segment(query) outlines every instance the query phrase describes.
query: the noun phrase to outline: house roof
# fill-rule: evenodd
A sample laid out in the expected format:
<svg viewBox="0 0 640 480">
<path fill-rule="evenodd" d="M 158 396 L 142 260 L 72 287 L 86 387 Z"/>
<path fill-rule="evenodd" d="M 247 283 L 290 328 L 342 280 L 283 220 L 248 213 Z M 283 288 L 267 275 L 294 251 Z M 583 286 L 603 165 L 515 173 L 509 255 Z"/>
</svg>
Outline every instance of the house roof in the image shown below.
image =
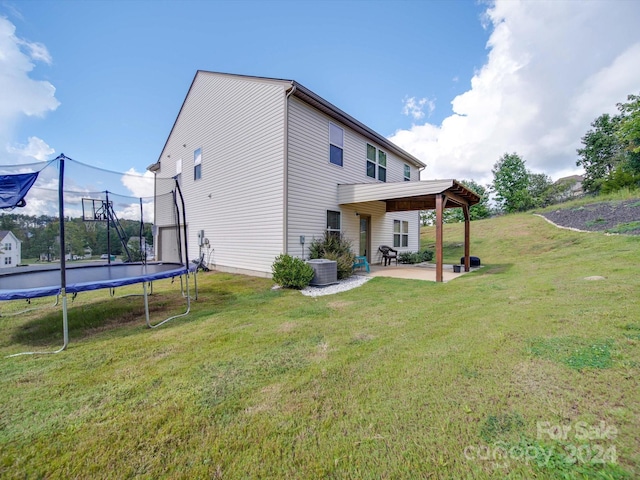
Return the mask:
<svg viewBox="0 0 640 480">
<path fill-rule="evenodd" d="M 292 95 L 306 103 L 316 108 L 335 120 L 347 126 L 380 145 L 384 148 L 410 163 L 419 168 L 425 168 L 426 164 L 354 118 L 299 83 L 293 80 L 232 74 L 217 72 L 198 70 L 194 78 L 165 144 L 162 151 L 164 151 L 186 101 L 198 75 L 202 74 L 227 76 L 250 79 L 249 80 L 283 84 L 288 92 L 292 91 Z M 157 162 L 148 166 L 147 169 L 151 171 L 157 171 L 160 166 L 162 152 Z"/>
<path fill-rule="evenodd" d="M 480 202 L 480 198 L 476 193 L 454 180 L 438 180 L 407 182 L 379 183 L 349 184 L 338 185 L 338 204 L 352 204 L 375 201 L 386 201 L 386 212 L 436 209 L 436 195 L 445 194 L 447 198 L 447 203 L 446 207 L 451 208 L 466 205 L 471 206 Z"/>
</svg>

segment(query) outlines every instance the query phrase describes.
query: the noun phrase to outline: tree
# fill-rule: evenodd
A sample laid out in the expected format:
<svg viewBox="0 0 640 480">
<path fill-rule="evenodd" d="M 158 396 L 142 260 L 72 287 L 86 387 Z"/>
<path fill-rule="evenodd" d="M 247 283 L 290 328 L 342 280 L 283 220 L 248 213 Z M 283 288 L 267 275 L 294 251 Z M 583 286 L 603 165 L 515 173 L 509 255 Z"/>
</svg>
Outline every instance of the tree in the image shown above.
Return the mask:
<svg viewBox="0 0 640 480">
<path fill-rule="evenodd" d="M 552 180 L 549 176 L 543 173 L 538 174 L 529 172 L 529 184 L 528 189 L 531 200 L 532 206 L 537 208 L 540 207 L 544 207 L 554 203 L 556 200 L 557 193 Z"/>
<path fill-rule="evenodd" d="M 496 200 L 501 209 L 508 213 L 524 211 L 534 206 L 529 189 L 530 185 L 530 175 L 525 166 L 525 162 L 520 156 L 515 153 L 509 154 L 505 153 L 495 165 L 492 170 L 494 178 L 492 185 L 492 190 L 496 195 Z"/>
<path fill-rule="evenodd" d="M 622 117 L 616 133 L 626 152 L 625 173 L 630 176 L 630 181 L 633 186 L 637 186 L 640 181 L 640 95 L 628 95 L 627 99 L 628 103 L 619 103 L 617 105 Z"/>
<path fill-rule="evenodd" d="M 598 193 L 607 178 L 621 161 L 623 157 L 622 145 L 617 134 L 617 130 L 622 117 L 616 116 L 612 117 L 608 114 L 603 114 L 591 123 L 592 128 L 580 139 L 584 147 L 576 150 L 580 158 L 576 161 L 576 166 L 582 166 L 585 170 L 583 185 L 585 191 L 591 193 Z"/>
<path fill-rule="evenodd" d="M 622 117 L 619 123 L 617 133 L 618 138 L 624 146 L 626 150 L 636 154 L 640 154 L 640 95 L 628 95 L 627 99 L 628 103 L 618 103 L 617 107 Z"/>
</svg>

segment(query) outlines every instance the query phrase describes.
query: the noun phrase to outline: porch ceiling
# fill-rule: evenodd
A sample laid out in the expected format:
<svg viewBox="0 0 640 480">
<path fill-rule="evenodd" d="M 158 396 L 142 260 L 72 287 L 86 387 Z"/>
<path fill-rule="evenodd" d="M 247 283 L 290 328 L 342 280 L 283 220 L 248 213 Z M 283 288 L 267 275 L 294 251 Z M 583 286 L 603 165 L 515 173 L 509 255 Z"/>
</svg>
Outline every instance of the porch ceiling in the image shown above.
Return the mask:
<svg viewBox="0 0 640 480">
<path fill-rule="evenodd" d="M 480 202 L 480 197 L 475 193 L 456 181 L 457 180 L 435 180 L 410 182 L 350 184 L 338 185 L 338 204 L 354 204 L 375 201 L 382 201 L 386 203 L 386 212 L 421 210 L 431 210 L 436 208 L 436 197 L 442 193 L 447 199 L 444 208 L 451 208 L 474 205 Z"/>
</svg>

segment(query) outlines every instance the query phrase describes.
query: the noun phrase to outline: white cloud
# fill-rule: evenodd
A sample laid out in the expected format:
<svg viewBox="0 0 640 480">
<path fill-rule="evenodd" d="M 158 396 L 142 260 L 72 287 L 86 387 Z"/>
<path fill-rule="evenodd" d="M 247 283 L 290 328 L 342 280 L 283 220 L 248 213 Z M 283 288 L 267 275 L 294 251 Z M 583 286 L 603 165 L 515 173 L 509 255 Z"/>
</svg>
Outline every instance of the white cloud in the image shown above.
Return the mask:
<svg viewBox="0 0 640 480">
<path fill-rule="evenodd" d="M 7 152 L 35 159 L 39 161 L 43 161 L 47 160 L 49 156 L 56 151 L 52 148 L 41 139 L 37 137 L 29 137 L 29 141 L 27 145 L 7 146 Z"/>
<path fill-rule="evenodd" d="M 147 171 L 140 173 L 135 170 L 135 168 L 131 168 L 121 176 L 121 183 L 131 192 L 133 196 L 141 198 L 154 197 L 154 183 L 155 177 L 153 172 Z"/>
<path fill-rule="evenodd" d="M 592 121 L 602 113 L 615 113 L 617 103 L 625 100 L 627 94 L 640 92 L 640 3 L 608 1 L 574 2 L 570 1 L 536 2 L 497 0 L 485 13 L 492 31 L 487 45 L 489 52 L 485 65 L 472 77 L 470 89 L 452 100 L 453 113 L 439 125 L 426 123 L 396 132 L 390 139 L 427 163 L 423 178 L 471 178 L 484 183 L 491 181 L 491 167 L 506 152 L 518 152 L 532 171 L 546 173 L 555 178 L 577 171 L 575 151 Z"/>
<path fill-rule="evenodd" d="M 416 100 L 416 97 L 410 97 L 406 96 L 403 100 L 403 107 L 402 112 L 404 115 L 411 116 L 415 120 L 419 120 L 425 117 L 424 108 L 427 107 L 429 115 L 435 110 L 435 101 L 427 98 L 423 98 Z"/>
<path fill-rule="evenodd" d="M 32 79 L 31 74 L 36 62 L 52 63 L 51 57 L 46 47 L 40 43 L 30 42 L 15 36 L 16 28 L 6 17 L 0 17 L 0 144 L 14 149 L 8 152 L 20 156 L 31 151 L 20 147 L 10 147 L 14 142 L 14 128 L 24 116 L 42 117 L 47 113 L 56 109 L 61 104 L 55 97 L 55 87 L 48 81 Z M 39 149 L 34 149 L 39 155 L 49 147 L 42 140 L 31 137 L 28 144 L 32 147 L 32 140 L 42 142 Z M 19 158 L 15 161 L 23 160 Z"/>
</svg>

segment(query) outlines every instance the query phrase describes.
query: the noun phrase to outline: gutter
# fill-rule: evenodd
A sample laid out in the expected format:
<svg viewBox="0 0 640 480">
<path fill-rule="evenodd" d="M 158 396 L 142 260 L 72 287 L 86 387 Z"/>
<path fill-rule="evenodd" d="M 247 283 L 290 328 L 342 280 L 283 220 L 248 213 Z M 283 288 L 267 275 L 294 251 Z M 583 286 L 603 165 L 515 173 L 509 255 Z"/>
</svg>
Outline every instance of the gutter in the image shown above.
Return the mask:
<svg viewBox="0 0 640 480">
<path fill-rule="evenodd" d="M 289 167 L 288 148 L 289 139 L 288 130 L 288 124 L 289 98 L 296 92 L 297 88 L 295 82 L 291 82 L 291 87 L 289 88 L 285 97 L 284 112 L 284 148 L 283 171 L 283 240 L 283 253 L 288 253 L 288 165 Z"/>
</svg>

